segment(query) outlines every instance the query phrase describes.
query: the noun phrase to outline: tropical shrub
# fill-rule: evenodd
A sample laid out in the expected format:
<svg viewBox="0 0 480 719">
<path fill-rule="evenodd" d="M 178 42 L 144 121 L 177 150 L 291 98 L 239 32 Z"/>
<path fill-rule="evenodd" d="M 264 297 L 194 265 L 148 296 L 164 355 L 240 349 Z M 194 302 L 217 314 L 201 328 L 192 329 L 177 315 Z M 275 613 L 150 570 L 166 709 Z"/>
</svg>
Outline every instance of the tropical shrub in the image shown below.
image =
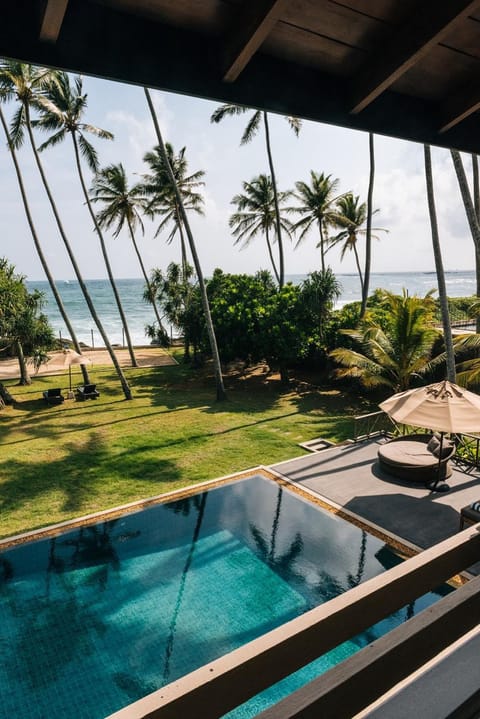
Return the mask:
<svg viewBox="0 0 480 719">
<path fill-rule="evenodd" d="M 430 292 L 423 298 L 408 295 L 405 290 L 401 296 L 385 291 L 379 292 L 378 297 L 382 299 L 382 308 L 385 313 L 382 322 L 375 320 L 372 314 L 367 315 L 357 328 L 352 330 L 343 330 L 342 334 L 349 338 L 357 349 L 346 347 L 339 347 L 331 352 L 330 356 L 340 367 L 335 370 L 334 376 L 338 378 L 356 378 L 366 388 L 388 387 L 394 391 L 401 391 L 409 388 L 411 384 L 429 370 L 435 344 L 441 334 L 433 325 L 435 303 Z"/>
</svg>

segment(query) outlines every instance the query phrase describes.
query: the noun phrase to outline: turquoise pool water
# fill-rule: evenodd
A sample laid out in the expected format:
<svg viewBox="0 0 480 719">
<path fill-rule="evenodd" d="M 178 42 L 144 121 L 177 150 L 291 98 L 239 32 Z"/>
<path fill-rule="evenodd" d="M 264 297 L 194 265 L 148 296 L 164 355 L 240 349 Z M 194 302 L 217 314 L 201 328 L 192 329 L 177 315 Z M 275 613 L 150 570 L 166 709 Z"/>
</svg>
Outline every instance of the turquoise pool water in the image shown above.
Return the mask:
<svg viewBox="0 0 480 719">
<path fill-rule="evenodd" d="M 0 719 L 37 719 L 100 719 L 150 692 L 295 617 L 399 562 L 381 541 L 305 501 L 262 476 L 254 476 L 169 504 L 157 506 L 113 520 L 7 550 L 0 554 Z M 426 596 L 374 628 L 342 646 L 230 714 L 229 718 L 246 719 L 437 599 L 442 591 Z"/>
</svg>

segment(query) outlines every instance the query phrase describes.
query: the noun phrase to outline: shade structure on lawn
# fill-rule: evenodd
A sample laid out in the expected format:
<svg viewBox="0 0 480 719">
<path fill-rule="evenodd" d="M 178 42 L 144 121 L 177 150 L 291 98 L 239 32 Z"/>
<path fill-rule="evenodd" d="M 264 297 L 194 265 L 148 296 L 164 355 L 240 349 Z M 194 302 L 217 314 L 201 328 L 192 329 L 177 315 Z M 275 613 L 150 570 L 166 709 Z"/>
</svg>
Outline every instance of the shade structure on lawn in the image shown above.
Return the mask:
<svg viewBox="0 0 480 719">
<path fill-rule="evenodd" d="M 73 350 L 67 349 L 63 351 L 64 353 L 64 367 L 68 366 L 69 372 L 69 390 L 72 390 L 71 370 L 71 366 L 76 364 L 81 365 L 91 364 L 92 360 L 84 355 L 80 354 Z"/>
<path fill-rule="evenodd" d="M 411 425 L 446 433 L 473 433 L 480 432 L 480 396 L 446 380 L 422 387 L 398 393 L 383 402 L 378 406 L 393 419 L 399 423 Z"/>
</svg>

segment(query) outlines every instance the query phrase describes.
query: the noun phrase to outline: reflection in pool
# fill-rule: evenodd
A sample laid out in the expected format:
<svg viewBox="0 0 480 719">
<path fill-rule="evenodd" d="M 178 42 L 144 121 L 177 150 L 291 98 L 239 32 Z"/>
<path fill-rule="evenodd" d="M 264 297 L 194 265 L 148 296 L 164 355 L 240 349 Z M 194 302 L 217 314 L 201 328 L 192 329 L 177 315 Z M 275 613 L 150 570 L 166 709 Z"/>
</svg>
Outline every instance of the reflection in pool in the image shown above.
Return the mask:
<svg viewBox="0 0 480 719">
<path fill-rule="evenodd" d="M 309 503 L 265 477 L 251 476 L 172 503 L 157 505 L 119 518 L 6 550 L 0 556 L 0 719 L 60 719 L 70 715 L 76 719 L 100 719 L 173 680 L 251 640 L 388 568 L 400 560 L 377 538 Z M 345 644 L 228 716 L 247 717 L 347 656 L 437 599 L 442 590 L 424 597 L 374 628 Z"/>
</svg>

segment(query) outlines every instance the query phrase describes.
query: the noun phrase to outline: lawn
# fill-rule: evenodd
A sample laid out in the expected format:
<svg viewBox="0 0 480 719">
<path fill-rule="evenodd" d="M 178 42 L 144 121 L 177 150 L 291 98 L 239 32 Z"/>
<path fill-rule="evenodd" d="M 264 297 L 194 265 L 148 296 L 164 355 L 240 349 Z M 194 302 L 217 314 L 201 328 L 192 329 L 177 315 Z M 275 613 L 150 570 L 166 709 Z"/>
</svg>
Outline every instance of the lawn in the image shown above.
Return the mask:
<svg viewBox="0 0 480 719">
<path fill-rule="evenodd" d="M 276 378 L 267 379 L 261 371 L 244 374 L 232 370 L 225 378 L 228 401 L 216 403 L 213 381 L 206 371 L 199 375 L 186 366 L 173 366 L 125 370 L 134 395 L 133 401 L 125 401 L 118 382 L 111 368 L 96 366 L 93 378 L 101 393 L 99 399 L 80 402 L 69 400 L 58 406 L 47 406 L 42 397 L 43 389 L 58 386 L 59 377 L 37 377 L 29 387 L 18 387 L 13 380 L 4 382 L 15 399 L 15 405 L 0 412 L 0 485 L 1 537 L 7 536 L 158 494 L 206 480 L 241 471 L 260 464 L 269 465 L 304 453 L 297 444 L 320 436 L 333 441 L 340 441 L 352 436 L 353 416 L 376 409 L 372 403 L 332 388 L 323 390 L 306 383 L 294 383 L 287 391 L 282 390 Z"/>
</svg>

